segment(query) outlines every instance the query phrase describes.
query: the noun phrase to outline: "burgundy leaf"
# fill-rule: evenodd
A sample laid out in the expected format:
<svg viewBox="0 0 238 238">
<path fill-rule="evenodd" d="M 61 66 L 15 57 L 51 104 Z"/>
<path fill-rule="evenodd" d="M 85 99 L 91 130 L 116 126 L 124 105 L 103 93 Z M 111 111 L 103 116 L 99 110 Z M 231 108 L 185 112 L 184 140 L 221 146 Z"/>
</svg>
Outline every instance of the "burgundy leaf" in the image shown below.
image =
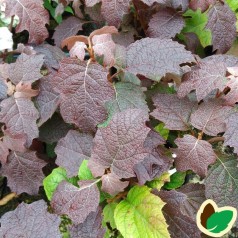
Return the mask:
<svg viewBox="0 0 238 238">
<path fill-rule="evenodd" d="M 9 150 L 5 143 L 1 141 L 0 142 L 0 161 L 3 165 L 4 164 L 7 162 L 7 158 L 9 154 Z"/>
<path fill-rule="evenodd" d="M 145 147 L 153 149 L 158 147 L 160 145 L 164 145 L 166 142 L 164 138 L 158 133 L 152 130 L 148 133 L 148 135 L 144 143 L 144 145 Z"/>
<path fill-rule="evenodd" d="M 224 104 L 227 105 L 231 105 L 231 106 L 238 102 L 238 77 L 234 77 L 230 78 L 227 84 L 225 85 L 230 88 L 230 91 L 224 96 L 223 97 L 224 101 L 225 100 Z"/>
<path fill-rule="evenodd" d="M 225 121 L 230 114 L 231 114 L 231 110 L 232 108 L 228 106 L 223 106 L 223 102 L 220 100 L 213 99 L 215 100 L 210 100 L 203 103 L 199 105 L 198 110 L 192 113 L 191 118 L 191 124 L 196 128 L 202 131 L 208 135 L 215 136 L 219 133 L 224 132 L 226 128 L 226 126 Z"/>
<path fill-rule="evenodd" d="M 225 79 L 226 71 L 226 66 L 223 62 L 217 61 L 216 63 L 213 59 L 209 61 L 203 62 L 199 62 L 198 65 L 194 66 L 190 72 L 186 73 L 183 77 L 183 81 L 178 90 L 178 95 L 179 97 L 183 97 L 193 90 L 197 90 L 196 91 L 197 100 L 199 101 L 205 98 L 208 94 L 212 92 L 213 90 L 218 89 L 222 91 L 226 86 L 226 77 Z"/>
<path fill-rule="evenodd" d="M 43 77 L 40 71 L 44 61 L 43 57 L 45 56 L 41 55 L 27 55 L 23 53 L 18 57 L 16 63 L 14 63 L 10 64 L 9 71 L 9 77 L 12 82 L 16 85 L 20 82 L 27 82 L 32 83 L 37 80 Z"/>
<path fill-rule="evenodd" d="M 10 130 L 4 130 L 4 133 L 3 142 L 7 148 L 13 151 L 18 152 L 25 152 L 26 150 L 26 144 L 27 138 L 26 134 L 19 134 L 13 135 L 8 131 Z"/>
<path fill-rule="evenodd" d="M 111 172 L 116 175 L 120 178 L 127 178 L 134 177 L 134 173 L 133 169 L 134 165 L 140 162 L 145 158 L 146 154 L 143 145 L 149 131 L 149 129 L 145 125 L 145 121 L 148 120 L 148 115 L 144 111 L 137 109 L 129 109 L 122 112 L 115 114 L 107 127 L 98 129 L 96 135 L 94 139 L 94 145 L 92 150 L 92 154 L 90 159 L 88 165 L 92 172 L 95 177 L 100 176 L 104 174 L 105 169 L 110 168 Z"/>
<path fill-rule="evenodd" d="M 68 177 L 76 176 L 78 174 L 78 170 L 83 160 L 88 160 L 91 155 L 91 150 L 93 138 L 91 135 L 77 132 L 78 131 L 70 130 L 65 137 L 58 141 L 57 145 L 55 149 L 55 153 L 57 154 L 56 164 L 66 169 Z"/>
<path fill-rule="evenodd" d="M 86 14 L 88 14 L 92 20 L 96 22 L 99 26 L 101 26 L 105 25 L 105 20 L 101 12 L 101 3 L 99 3 L 97 4 L 92 7 L 85 7 L 84 9 Z"/>
<path fill-rule="evenodd" d="M 189 4 L 189 8 L 195 11 L 198 9 L 202 9 L 201 10 L 202 13 L 206 11 L 209 7 L 210 5 L 214 5 L 216 2 L 216 0 L 199 0 L 201 1 L 195 0 L 191 0 Z"/>
<path fill-rule="evenodd" d="M 129 185 L 129 181 L 123 181 L 125 182 L 120 181 L 120 178 L 116 175 L 112 173 L 110 173 L 102 176 L 102 188 L 101 186 L 102 191 L 103 191 L 113 196 L 119 193 L 120 192 L 124 191 L 125 188 Z"/>
<path fill-rule="evenodd" d="M 34 195 L 38 194 L 38 190 L 41 185 L 44 178 L 44 173 L 43 175 L 42 168 L 47 164 L 43 160 L 39 159 L 33 151 L 28 151 L 23 153 L 17 152 L 12 151 L 8 157 L 8 163 L 3 165 L 3 175 L 7 177 L 8 181 L 8 185 L 12 191 L 18 194 L 25 192 Z"/>
<path fill-rule="evenodd" d="M 58 186 L 55 192 L 51 201 L 51 205 L 55 213 L 61 215 L 66 214 L 72 221 L 76 225 L 85 221 L 88 215 L 92 212 L 96 212 L 97 208 L 99 204 L 99 200 L 100 194 L 98 189 L 96 183 L 91 181 L 87 181 L 87 183 L 83 185 L 79 188 L 63 180 Z"/>
<path fill-rule="evenodd" d="M 190 135 L 184 135 L 184 137 L 182 138 L 178 138 L 174 141 L 178 147 L 178 148 L 174 149 L 174 151 L 177 156 L 175 160 L 175 165 L 178 171 L 184 171 L 191 170 L 198 174 L 199 176 L 204 177 L 207 175 L 207 167 L 212 164 L 216 161 L 216 155 L 213 150 L 211 144 L 206 141 L 202 140 L 200 140 Z"/>
<path fill-rule="evenodd" d="M 167 73 L 181 74 L 180 64 L 184 63 L 193 62 L 194 58 L 190 52 L 185 50 L 183 45 L 180 44 L 169 39 L 147 38 L 143 38 L 145 39 L 139 40 L 132 44 L 127 48 L 127 70 L 132 73 L 136 74 L 140 74 L 154 80 L 158 80 Z"/>
<path fill-rule="evenodd" d="M 202 184 L 197 184 L 190 183 L 186 184 L 177 190 L 178 193 L 182 193 L 184 196 L 184 198 L 180 204 L 180 209 L 183 215 L 185 215 L 189 217 L 195 221 L 197 212 L 201 205 L 206 199 L 205 194 L 205 186 Z M 177 196 L 174 197 L 177 198 Z"/>
<path fill-rule="evenodd" d="M 189 0 L 141 0 L 141 1 L 150 6 L 154 4 L 152 3 L 158 3 L 162 6 L 165 7 L 169 7 L 180 10 L 185 11 L 186 11 L 186 8 L 187 10 L 189 4 Z"/>
<path fill-rule="evenodd" d="M 224 139 L 225 137 L 224 144 L 226 146 L 230 145 L 228 146 L 234 147 L 234 152 L 237 153 L 238 153 L 238 142 L 237 138 L 238 124 L 238 113 L 236 112 L 232 114 L 231 114 L 227 120 L 226 121 L 226 130 L 224 134 Z"/>
<path fill-rule="evenodd" d="M 102 1 L 100 0 L 85 0 L 85 3 L 87 7 L 91 7 L 100 2 Z"/>
<path fill-rule="evenodd" d="M 59 114 L 55 113 L 49 120 L 40 127 L 40 130 L 39 137 L 41 141 L 51 144 L 55 142 L 59 142 L 57 141 L 64 137 L 65 137 L 68 132 L 68 131 L 73 127 L 68 124 L 65 123 L 62 118 Z"/>
<path fill-rule="evenodd" d="M 1 236 L 10 238 L 23 237 L 51 237 L 58 238 L 62 237 L 59 228 L 61 221 L 60 217 L 54 214 L 49 213 L 47 210 L 47 204 L 44 200 L 40 200 L 30 204 L 22 203 L 13 211 L 8 212 L 2 216 L 0 220 L 1 224 L 0 231 Z"/>
<path fill-rule="evenodd" d="M 114 92 L 112 87 L 107 79 L 107 70 L 100 65 L 96 63 L 84 62 L 80 62 L 78 59 L 70 58 L 62 60 L 60 69 L 53 81 L 56 89 L 61 95 L 60 109 L 63 119 L 68 123 L 74 123 L 81 129 L 85 132 L 90 131 L 95 131 L 96 125 L 102 122 L 106 119 L 107 115 L 104 103 L 112 98 Z"/>
<path fill-rule="evenodd" d="M 58 47 L 47 44 L 43 44 L 34 48 L 36 52 L 37 52 L 44 55 L 44 63 L 47 67 L 47 68 L 51 70 L 51 68 L 56 69 L 60 68 L 59 67 L 59 63 L 62 59 L 66 57 L 65 53 L 59 48 Z"/>
<path fill-rule="evenodd" d="M 76 57 L 80 59 L 82 61 L 84 60 L 85 56 L 85 49 L 87 49 L 87 47 L 85 43 L 83 42 L 77 42 L 79 41 L 75 42 L 74 46 L 70 49 L 69 54 L 70 52 L 70 57 Z"/>
<path fill-rule="evenodd" d="M 213 50 L 217 50 L 217 52 L 222 53 L 224 53 L 228 51 L 236 37 L 236 16 L 227 4 L 219 2 L 218 2 L 209 10 L 208 15 L 208 21 L 206 26 L 206 30 L 207 29 L 211 30 L 212 34 L 212 36 Z"/>
<path fill-rule="evenodd" d="M 189 129 L 189 119 L 192 112 L 192 111 L 196 109 L 197 105 L 196 103 L 189 101 L 189 99 L 188 98 L 180 99 L 174 94 L 158 94 L 153 97 L 154 104 L 156 108 L 151 114 L 152 116 L 161 121 L 164 122 L 166 127 L 171 130 L 181 130 L 185 131 Z"/>
<path fill-rule="evenodd" d="M 73 16 L 71 16 L 65 20 L 59 25 L 55 28 L 55 30 L 54 34 L 52 38 L 54 39 L 55 43 L 55 45 L 59 47 L 61 46 L 61 42 L 65 39 L 71 36 L 72 36 L 76 35 L 79 30 L 82 30 L 82 24 L 81 20 Z"/>
<path fill-rule="evenodd" d="M 223 62 L 226 66 L 227 67 L 233 67 L 237 65 L 238 63 L 238 57 L 236 57 L 232 55 L 216 54 L 218 55 L 213 55 L 202 59 L 201 61 L 205 63 L 208 62 L 212 62 L 212 61 L 216 63 L 217 62 Z"/>
<path fill-rule="evenodd" d="M 12 135 L 15 135 L 25 133 L 27 136 L 27 146 L 28 148 L 31 144 L 33 139 L 38 137 L 38 128 L 36 122 L 39 116 L 38 112 L 34 106 L 33 102 L 28 99 L 24 98 L 20 98 L 16 99 L 12 97 L 11 97 L 2 101 L 0 105 L 1 106 L 0 119 L 1 122 L 5 123 L 7 128 Z"/>
<path fill-rule="evenodd" d="M 135 165 L 134 170 L 138 179 L 139 184 L 145 184 L 145 182 L 150 181 L 157 177 L 160 177 L 164 172 L 168 171 L 171 166 L 173 161 L 164 154 L 162 148 L 158 147 L 160 145 L 165 144 L 165 140 L 157 133 L 153 131 L 150 131 L 144 143 L 144 147 L 148 148 L 148 153 L 144 160 L 141 162 Z"/>
<path fill-rule="evenodd" d="M 166 3 L 169 1 L 167 0 L 141 0 L 141 1 L 149 6 L 151 6 L 155 3 L 164 3 L 162 2 Z"/>
<path fill-rule="evenodd" d="M 156 193 L 166 204 L 162 210 L 166 219 L 168 225 L 169 225 L 168 229 L 172 238 L 182 237 L 187 238 L 194 237 L 199 238 L 201 237 L 201 233 L 197 227 L 194 214 L 200 206 L 205 199 L 204 193 L 204 186 L 196 184 L 192 185 L 189 184 L 184 188 L 180 191 L 173 190 L 169 191 L 161 191 Z M 185 209 L 189 209 L 190 214 L 192 214 L 192 217 L 187 216 L 186 211 L 184 215 Z M 196 200 L 194 201 L 192 200 L 194 195 Z M 186 190 L 184 194 L 183 189 Z M 190 198 L 191 194 L 192 197 Z"/>
<path fill-rule="evenodd" d="M 98 56 L 103 56 L 103 62 L 105 66 L 107 66 L 111 67 L 114 65 L 115 61 L 114 57 L 114 53 L 116 46 L 117 45 L 113 42 L 112 37 L 110 34 L 104 34 L 100 35 L 97 35 L 93 36 L 92 41 L 94 46 L 93 47 L 94 53 Z"/>
<path fill-rule="evenodd" d="M 127 47 L 128 46 L 132 43 L 134 42 L 134 35 L 138 34 L 137 33 L 135 28 L 133 27 L 127 27 L 126 29 L 121 31 L 117 34 L 112 35 L 113 41 L 117 44 Z"/>
<path fill-rule="evenodd" d="M 74 225 L 69 228 L 71 238 L 79 238 L 77 237 L 84 238 L 103 238 L 105 233 L 105 228 L 102 228 L 102 210 L 99 206 L 96 212 L 92 212 L 89 214 L 84 222 L 78 225 Z"/>
<path fill-rule="evenodd" d="M 40 80 L 39 87 L 39 94 L 36 98 L 36 105 L 38 110 L 40 114 L 40 118 L 38 122 L 38 125 L 42 125 L 44 123 L 50 118 L 56 110 L 59 105 L 60 101 L 60 98 L 59 93 L 55 92 L 55 91 L 51 82 L 51 80 L 53 76 L 51 73 L 49 76 L 46 76 Z"/>
<path fill-rule="evenodd" d="M 161 39 L 167 39 L 175 37 L 175 35 L 181 31 L 184 26 L 184 22 L 183 18 L 180 14 L 180 13 L 175 10 L 171 8 L 162 9 L 164 8 L 162 8 L 152 17 L 149 23 L 149 27 L 147 31 L 147 35 L 150 37 L 155 38 L 157 37 Z"/>
<path fill-rule="evenodd" d="M 6 2 L 6 9 L 5 11 L 6 17 L 9 17 L 17 15 L 18 16 L 20 21 L 19 22 L 18 26 L 16 28 L 16 32 L 20 32 L 26 29 L 29 33 L 29 43 L 34 43 L 39 44 L 43 42 L 48 36 L 48 32 L 45 26 L 45 24 L 49 24 L 49 16 L 48 12 L 43 6 L 43 1 L 27 0 L 4 0 L 1 2 Z"/>
<path fill-rule="evenodd" d="M 107 0 L 102 0 L 101 12 L 105 20 L 107 21 L 108 25 L 112 25 L 118 27 L 120 23 L 122 20 L 124 14 L 129 13 L 130 5 L 130 0 L 113 0 L 115 1 Z"/>
<path fill-rule="evenodd" d="M 148 153 L 144 160 L 140 163 L 135 165 L 134 170 L 138 179 L 139 184 L 142 185 L 146 183 L 147 182 L 159 177 L 165 172 L 169 170 L 171 166 L 173 161 L 171 159 L 164 155 L 163 150 L 160 148 L 155 148 L 150 150 L 152 151 Z"/>
</svg>

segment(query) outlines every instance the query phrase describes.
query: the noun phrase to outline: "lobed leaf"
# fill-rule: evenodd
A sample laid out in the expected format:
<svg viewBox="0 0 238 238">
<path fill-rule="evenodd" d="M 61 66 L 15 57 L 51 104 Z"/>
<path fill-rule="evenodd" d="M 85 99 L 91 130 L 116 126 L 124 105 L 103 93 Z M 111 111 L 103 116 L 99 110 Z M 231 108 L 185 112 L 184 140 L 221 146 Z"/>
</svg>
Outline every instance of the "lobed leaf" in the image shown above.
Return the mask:
<svg viewBox="0 0 238 238">
<path fill-rule="evenodd" d="M 120 178 L 125 178 L 134 177 L 135 174 L 133 169 L 134 165 L 140 162 L 144 159 L 146 155 L 146 151 L 143 145 L 148 133 L 151 130 L 145 126 L 145 122 L 148 118 L 147 112 L 137 109 L 129 109 L 122 112 L 115 114 L 107 127 L 98 129 L 95 137 L 93 142 L 94 144 L 91 157 L 89 161 L 88 165 L 92 172 L 95 177 L 103 175 L 105 171 L 105 169 L 110 168 L 111 172 L 116 175 Z"/>
<path fill-rule="evenodd" d="M 11 238 L 16 237 L 36 237 L 36 233 L 38 237 L 49 237 L 60 238 L 61 234 L 59 228 L 61 220 L 59 216 L 52 214 L 47 211 L 47 204 L 44 200 L 40 200 L 29 204 L 24 203 L 19 204 L 17 208 L 13 211 L 7 212 L 9 213 L 4 214 L 0 220 L 1 224 L 0 231 L 2 237 L 7 237 Z"/>
<path fill-rule="evenodd" d="M 51 201 L 51 205 L 55 213 L 60 215 L 67 214 L 68 216 L 73 222 L 76 225 L 85 221 L 88 215 L 92 212 L 96 212 L 97 208 L 99 204 L 99 200 L 100 194 L 96 184 L 92 181 L 81 181 L 80 188 L 76 187 L 73 185 L 63 180 L 58 186 L 55 192 Z"/>
<path fill-rule="evenodd" d="M 88 159 L 91 155 L 91 150 L 93 138 L 92 136 L 88 134 L 80 133 L 74 130 L 70 130 L 65 137 L 59 140 L 55 149 L 55 153 L 57 154 L 56 164 L 60 166 L 65 168 L 69 177 L 75 176 L 78 174 L 78 170 L 83 160 Z"/>
<path fill-rule="evenodd" d="M 191 170 L 193 171 L 202 177 L 205 177 L 207 174 L 207 167 L 212 164 L 216 161 L 216 155 L 213 150 L 211 144 L 206 141 L 202 140 L 200 140 L 190 135 L 184 135 L 184 137 L 182 138 L 178 138 L 174 141 L 178 147 L 178 148 L 174 149 L 174 151 L 177 156 L 175 160 L 175 165 L 178 171 L 182 171 Z"/>
<path fill-rule="evenodd" d="M 47 163 L 37 157 L 35 152 L 31 151 L 27 151 L 22 153 L 12 151 L 8 157 L 8 163 L 4 164 L 2 170 L 2 174 L 8 178 L 8 185 L 12 190 L 18 194 L 26 192 L 35 196 L 38 192 L 39 186 L 41 186 L 44 176 L 42 169 Z"/>
<path fill-rule="evenodd" d="M 43 1 L 27 0 L 3 0 L 1 1 L 6 3 L 6 8 L 5 13 L 7 17 L 9 17 L 17 15 L 19 18 L 19 23 L 17 27 L 16 28 L 16 32 L 21 32 L 26 29 L 29 33 L 29 43 L 34 43 L 39 44 L 43 42 L 48 36 L 49 35 L 47 30 L 45 26 L 47 24 L 49 24 L 49 15 L 47 10 L 43 8 Z"/>
<path fill-rule="evenodd" d="M 61 98 L 60 103 L 60 111 L 63 118 L 67 123 L 74 123 L 81 129 L 85 132 L 90 131 L 96 131 L 96 125 L 100 123 L 106 119 L 106 110 L 104 106 L 104 103 L 112 98 L 113 94 L 113 89 L 107 79 L 107 70 L 100 65 L 96 63 L 87 62 L 80 62 L 79 60 L 72 58 L 65 58 L 61 63 L 60 68 L 53 81 L 54 86 L 56 91 L 60 93 Z"/>
<path fill-rule="evenodd" d="M 132 43 L 127 49 L 127 71 L 128 71 L 134 74 L 140 74 L 149 78 L 153 80 L 158 80 L 167 73 L 181 74 L 180 64 L 185 63 L 193 62 L 194 58 L 190 52 L 185 50 L 183 45 L 180 44 L 169 39 L 149 38 L 145 38 Z"/>
</svg>

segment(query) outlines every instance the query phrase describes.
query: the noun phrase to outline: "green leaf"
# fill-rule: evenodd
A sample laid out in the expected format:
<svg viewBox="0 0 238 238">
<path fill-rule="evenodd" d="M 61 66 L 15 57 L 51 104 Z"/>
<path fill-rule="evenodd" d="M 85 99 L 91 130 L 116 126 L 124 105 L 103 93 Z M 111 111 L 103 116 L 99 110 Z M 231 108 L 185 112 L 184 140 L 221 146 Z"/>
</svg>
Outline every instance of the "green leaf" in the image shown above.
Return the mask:
<svg viewBox="0 0 238 238">
<path fill-rule="evenodd" d="M 89 180 L 94 179 L 94 178 L 90 170 L 87 165 L 88 165 L 88 160 L 83 160 L 83 161 L 79 169 L 78 176 L 80 180 Z"/>
<path fill-rule="evenodd" d="M 147 184 L 149 187 L 154 189 L 155 187 L 158 190 L 160 190 L 163 185 L 164 187 L 165 182 L 169 182 L 170 180 L 170 174 L 166 172 L 167 173 L 162 174 L 159 178 L 155 178 L 155 179 L 149 182 L 147 182 Z"/>
<path fill-rule="evenodd" d="M 169 129 L 166 128 L 164 123 L 160 123 L 154 128 L 156 132 L 157 132 L 166 140 L 168 139 L 169 133 L 170 132 Z"/>
<path fill-rule="evenodd" d="M 162 213 L 162 209 L 165 204 L 160 198 L 150 193 L 150 189 L 145 186 L 134 186 L 129 192 L 126 199 L 120 202 L 117 206 L 115 210 L 114 216 L 117 228 L 120 231 L 124 238 L 152 238 L 165 238 L 170 237 L 169 233 L 167 229 L 168 226 Z"/>
<path fill-rule="evenodd" d="M 238 8 L 238 1 L 236 0 L 226 0 L 226 2 L 231 9 L 232 11 L 236 12 Z"/>
<path fill-rule="evenodd" d="M 63 168 L 59 167 L 55 169 L 54 169 L 51 174 L 44 178 L 43 183 L 44 189 L 47 197 L 49 201 L 51 200 L 54 193 L 59 183 L 64 180 L 69 182 L 77 186 L 77 181 L 78 179 L 74 177 L 72 178 L 68 178 L 67 175 L 66 170 Z"/>
<path fill-rule="evenodd" d="M 203 13 L 202 14 L 200 9 L 196 10 L 198 11 L 193 11 L 190 9 L 183 14 L 183 15 L 185 18 L 185 26 L 181 32 L 182 33 L 186 33 L 191 32 L 195 33 L 198 37 L 200 41 L 202 46 L 205 47 L 212 44 L 212 35 L 210 30 L 206 30 L 204 29 L 207 23 L 208 19 L 207 14 L 206 12 Z"/>
<path fill-rule="evenodd" d="M 206 227 L 210 232 L 215 233 L 219 233 L 227 228 L 227 227 L 231 221 L 233 217 L 233 211 L 229 210 L 223 210 L 225 211 L 217 212 L 213 213 L 208 219 L 206 223 Z"/>
<path fill-rule="evenodd" d="M 103 212 L 103 221 L 102 223 L 104 227 L 107 227 L 106 223 L 110 223 L 111 228 L 114 229 L 116 228 L 116 226 L 114 218 L 114 212 L 118 203 L 114 202 L 108 204 L 104 207 Z"/>
<path fill-rule="evenodd" d="M 165 183 L 164 188 L 169 189 L 167 190 L 175 189 L 180 187 L 184 184 L 186 175 L 186 172 L 176 172 L 170 176 L 170 181 L 171 182 Z"/>
</svg>

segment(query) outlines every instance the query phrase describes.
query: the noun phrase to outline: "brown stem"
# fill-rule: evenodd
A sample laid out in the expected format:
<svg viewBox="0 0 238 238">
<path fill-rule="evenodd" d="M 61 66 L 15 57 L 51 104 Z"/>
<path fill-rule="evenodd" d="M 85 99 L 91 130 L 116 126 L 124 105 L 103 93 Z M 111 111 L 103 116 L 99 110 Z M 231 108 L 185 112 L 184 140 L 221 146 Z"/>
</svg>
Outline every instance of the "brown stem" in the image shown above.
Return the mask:
<svg viewBox="0 0 238 238">
<path fill-rule="evenodd" d="M 0 206 L 2 206 L 6 204 L 11 200 L 16 197 L 17 197 L 17 194 L 13 192 L 9 194 L 4 197 L 0 200 Z"/>
<path fill-rule="evenodd" d="M 8 28 L 11 33 L 12 31 L 13 25 L 14 17 L 13 15 L 11 18 L 10 26 L 9 24 Z"/>
<path fill-rule="evenodd" d="M 204 131 L 198 133 L 198 139 L 201 140 L 203 136 L 203 132 Z"/>
<path fill-rule="evenodd" d="M 219 141 L 224 141 L 225 138 L 223 137 L 215 137 L 210 139 L 206 142 L 212 143 L 221 142 Z"/>
<path fill-rule="evenodd" d="M 129 191 L 125 191 L 123 192 L 122 192 L 118 194 L 113 198 L 109 199 L 107 199 L 107 202 L 109 203 L 116 202 L 114 201 L 118 200 L 122 198 L 125 198 L 128 192 Z"/>
<path fill-rule="evenodd" d="M 109 81 L 112 82 L 112 79 L 116 76 L 122 72 L 121 68 L 120 70 L 108 78 Z"/>
</svg>

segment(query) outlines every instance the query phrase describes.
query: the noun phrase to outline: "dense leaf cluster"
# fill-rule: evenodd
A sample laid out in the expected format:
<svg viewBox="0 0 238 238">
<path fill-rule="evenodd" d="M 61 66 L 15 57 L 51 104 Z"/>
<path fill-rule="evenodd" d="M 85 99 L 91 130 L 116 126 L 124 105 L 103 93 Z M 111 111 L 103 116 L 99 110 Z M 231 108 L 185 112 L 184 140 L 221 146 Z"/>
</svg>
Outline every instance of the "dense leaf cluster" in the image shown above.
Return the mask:
<svg viewBox="0 0 238 238">
<path fill-rule="evenodd" d="M 0 237 L 46 237 L 99 238 L 103 237 L 148 238 L 196 238 L 203 237 L 196 224 L 196 213 L 202 202 L 211 197 L 219 206 L 229 205 L 238 209 L 238 169 L 237 164 L 238 138 L 238 64 L 236 35 L 238 6 L 237 1 L 196 0 L 57 0 L 0 0 L 1 8 L 0 27 L 8 27 L 13 34 L 14 50 L 1 51 L 0 66 L 0 117 L 1 129 L 0 148 L 1 176 L 8 179 L 0 185 L 1 206 L 6 210 L 0 221 Z"/>
</svg>

